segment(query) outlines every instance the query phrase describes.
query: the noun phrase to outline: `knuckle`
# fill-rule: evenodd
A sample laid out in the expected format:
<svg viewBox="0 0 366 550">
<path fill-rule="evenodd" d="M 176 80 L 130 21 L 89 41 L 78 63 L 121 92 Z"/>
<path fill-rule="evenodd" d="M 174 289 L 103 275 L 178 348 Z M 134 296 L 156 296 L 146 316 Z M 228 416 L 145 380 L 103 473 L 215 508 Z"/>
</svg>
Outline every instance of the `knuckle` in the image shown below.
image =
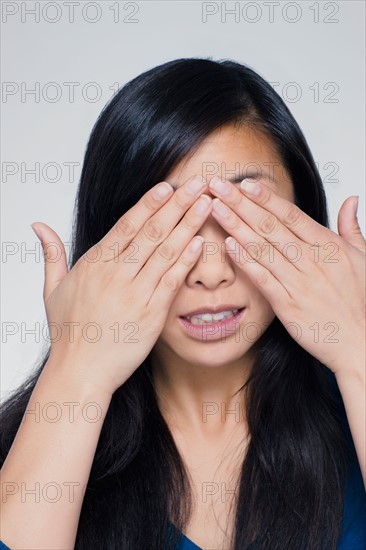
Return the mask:
<svg viewBox="0 0 366 550">
<path fill-rule="evenodd" d="M 176 276 L 175 276 L 170 273 L 166 273 L 163 277 L 162 280 L 163 284 L 170 290 L 172 291 L 176 291 L 177 290 L 179 286 L 179 282 Z"/>
<path fill-rule="evenodd" d="M 190 257 L 186 254 L 185 254 L 181 256 L 180 261 L 184 266 L 188 268 L 192 266 L 193 261 L 192 257 Z"/>
<path fill-rule="evenodd" d="M 284 214 L 284 220 L 285 224 L 291 226 L 296 225 L 301 221 L 303 216 L 301 211 L 295 204 L 291 204 L 287 209 Z"/>
<path fill-rule="evenodd" d="M 149 193 L 145 195 L 141 198 L 141 200 L 142 206 L 146 208 L 148 210 L 154 212 L 157 210 L 157 201 L 153 199 L 152 195 Z"/>
<path fill-rule="evenodd" d="M 183 226 L 186 230 L 191 231 L 197 227 L 197 220 L 196 218 L 192 218 L 192 216 L 185 216 L 182 220 L 182 222 L 181 222 Z"/>
<path fill-rule="evenodd" d="M 264 186 L 262 186 L 262 187 L 259 198 L 259 202 L 261 206 L 266 206 L 268 202 L 269 204 L 271 201 L 272 194 L 271 192 L 268 188 L 264 188 Z"/>
<path fill-rule="evenodd" d="M 176 192 L 172 197 L 172 203 L 179 211 L 184 210 L 186 210 L 189 205 L 189 201 L 185 194 L 182 192 Z"/>
<path fill-rule="evenodd" d="M 245 199 L 243 195 L 241 193 L 237 194 L 235 193 L 233 197 L 230 200 L 229 206 L 231 207 L 235 207 L 233 209 L 240 207 L 241 203 L 245 204 Z"/>
<path fill-rule="evenodd" d="M 115 228 L 117 233 L 121 235 L 121 236 L 125 238 L 127 237 L 128 238 L 135 234 L 136 230 L 135 226 L 130 218 L 126 216 L 122 216 L 117 222 Z"/>
<path fill-rule="evenodd" d="M 243 222 L 241 218 L 240 218 L 236 215 L 232 216 L 228 223 L 228 227 L 229 226 L 231 230 L 236 230 L 240 233 L 241 231 Z"/>
<path fill-rule="evenodd" d="M 144 235 L 151 241 L 155 242 L 159 240 L 162 236 L 162 229 L 157 220 L 153 219 L 150 219 L 144 224 L 143 229 Z"/>
<path fill-rule="evenodd" d="M 259 223 L 259 229 L 262 233 L 267 234 L 274 232 L 277 227 L 277 222 L 276 218 L 272 215 L 266 215 Z"/>
<path fill-rule="evenodd" d="M 158 246 L 157 251 L 160 257 L 164 260 L 170 262 L 174 257 L 174 251 L 171 245 L 166 241 L 165 241 L 160 245 Z"/>
</svg>

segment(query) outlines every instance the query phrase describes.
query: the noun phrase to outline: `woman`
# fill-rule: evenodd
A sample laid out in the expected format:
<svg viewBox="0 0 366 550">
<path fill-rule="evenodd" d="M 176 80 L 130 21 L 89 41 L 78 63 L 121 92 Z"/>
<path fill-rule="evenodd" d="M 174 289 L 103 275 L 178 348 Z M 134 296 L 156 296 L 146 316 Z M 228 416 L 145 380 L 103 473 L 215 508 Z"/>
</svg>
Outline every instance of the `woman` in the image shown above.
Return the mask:
<svg viewBox="0 0 366 550">
<path fill-rule="evenodd" d="M 345 200 L 338 217 L 338 235 L 329 229 L 323 185 L 305 138 L 283 101 L 257 72 L 236 62 L 189 58 L 170 61 L 148 71 L 126 84 L 104 109 L 90 135 L 77 196 L 72 256 L 68 272 L 63 245 L 56 233 L 43 222 L 33 225 L 46 253 L 44 299 L 52 344 L 36 373 L 3 406 L 2 450 L 2 540 L 11 548 L 95 548 L 143 550 L 168 548 L 253 549 L 364 549 L 366 534 L 362 521 L 366 506 L 362 475 L 365 481 L 363 343 L 364 332 L 363 285 L 365 242 L 357 222 L 354 196 Z"/>
</svg>

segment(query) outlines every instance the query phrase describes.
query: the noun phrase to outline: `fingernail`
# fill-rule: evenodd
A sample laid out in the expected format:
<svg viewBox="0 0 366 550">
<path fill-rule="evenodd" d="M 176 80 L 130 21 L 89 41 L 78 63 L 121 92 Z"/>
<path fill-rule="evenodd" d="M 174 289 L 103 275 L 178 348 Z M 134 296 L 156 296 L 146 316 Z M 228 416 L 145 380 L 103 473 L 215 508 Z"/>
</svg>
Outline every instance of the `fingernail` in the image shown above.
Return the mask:
<svg viewBox="0 0 366 550">
<path fill-rule="evenodd" d="M 359 196 L 356 196 L 356 200 L 354 200 L 354 215 L 357 217 L 358 206 L 359 202 Z"/>
<path fill-rule="evenodd" d="M 201 248 L 204 241 L 204 238 L 201 236 L 199 235 L 195 237 L 191 243 L 191 251 L 195 253 L 196 252 Z"/>
<path fill-rule="evenodd" d="M 237 241 L 236 241 L 230 236 L 225 239 L 225 242 L 228 248 L 233 251 L 236 250 L 237 245 Z"/>
<path fill-rule="evenodd" d="M 259 194 L 260 188 L 258 184 L 254 181 L 245 179 L 241 182 L 240 186 L 245 192 L 254 196 L 256 196 Z"/>
<path fill-rule="evenodd" d="M 154 198 L 158 200 L 164 199 L 165 198 L 169 195 L 172 190 L 172 189 L 171 185 L 167 182 L 163 182 L 154 189 L 153 194 Z"/>
<path fill-rule="evenodd" d="M 229 211 L 226 207 L 219 199 L 215 198 L 212 202 L 213 202 L 213 207 L 215 211 L 220 216 L 225 218 L 229 216 Z"/>
<path fill-rule="evenodd" d="M 229 184 L 226 182 L 222 180 L 217 176 L 214 176 L 210 181 L 209 187 L 217 191 L 223 195 L 225 195 L 229 193 L 231 189 Z"/>
<path fill-rule="evenodd" d="M 196 176 L 193 180 L 189 182 L 187 186 L 187 190 L 189 190 L 190 194 L 194 195 L 200 191 L 204 188 L 206 184 L 206 180 L 201 176 Z"/>
<path fill-rule="evenodd" d="M 199 214 L 204 214 L 207 210 L 211 202 L 211 198 L 204 194 L 198 199 L 198 200 L 196 204 L 196 212 Z"/>
</svg>

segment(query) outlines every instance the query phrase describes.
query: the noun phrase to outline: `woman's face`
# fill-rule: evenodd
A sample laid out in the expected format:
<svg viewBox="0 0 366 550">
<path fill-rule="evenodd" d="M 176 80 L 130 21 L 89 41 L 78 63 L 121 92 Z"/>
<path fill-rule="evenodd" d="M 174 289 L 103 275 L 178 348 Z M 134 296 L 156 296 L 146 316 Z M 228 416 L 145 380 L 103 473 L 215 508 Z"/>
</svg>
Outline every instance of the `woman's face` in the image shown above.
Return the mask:
<svg viewBox="0 0 366 550">
<path fill-rule="evenodd" d="M 274 313 L 269 303 L 247 276 L 235 263 L 230 254 L 226 253 L 224 239 L 229 235 L 210 214 L 198 233 L 205 238 L 201 255 L 181 286 L 169 310 L 164 328 L 153 349 L 153 354 L 166 364 L 180 362 L 211 368 L 225 365 L 240 360 L 247 354 L 275 317 Z M 232 184 L 239 188 L 240 181 L 251 174 L 273 190 L 281 196 L 294 202 L 293 186 L 271 141 L 259 133 L 244 126 L 226 125 L 209 135 L 192 157 L 182 162 L 171 171 L 165 179 L 177 188 L 194 175 L 201 175 L 209 182 L 214 175 L 227 179 L 238 177 L 238 182 Z M 200 338 L 194 337 L 185 327 L 180 318 L 195 310 L 204 310 L 208 306 L 213 307 L 219 304 L 228 304 L 245 309 L 241 317 L 230 330 L 217 329 L 215 339 Z M 205 193 L 214 198 L 208 189 Z"/>
</svg>

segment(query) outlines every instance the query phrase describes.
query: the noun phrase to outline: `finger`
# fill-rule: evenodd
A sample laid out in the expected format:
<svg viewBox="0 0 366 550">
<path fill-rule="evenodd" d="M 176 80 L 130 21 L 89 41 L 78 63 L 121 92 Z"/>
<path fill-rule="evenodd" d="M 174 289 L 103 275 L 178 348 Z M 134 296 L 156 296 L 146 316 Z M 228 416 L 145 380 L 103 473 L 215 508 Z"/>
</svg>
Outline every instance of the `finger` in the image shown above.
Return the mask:
<svg viewBox="0 0 366 550">
<path fill-rule="evenodd" d="M 212 200 L 208 195 L 202 194 L 196 202 L 190 208 L 175 228 L 163 242 L 158 246 L 136 278 L 143 278 L 147 283 L 149 287 L 146 291 L 152 294 L 164 275 L 178 259 L 194 235 L 198 232 L 210 213 Z"/>
<path fill-rule="evenodd" d="M 207 185 L 206 181 L 201 176 L 197 176 L 190 179 L 183 185 L 171 196 L 169 201 L 143 224 L 143 226 L 133 240 L 133 244 L 135 251 L 133 262 L 129 257 L 130 253 L 129 249 L 122 253 L 120 257 L 124 264 L 124 272 L 130 277 L 134 278 L 144 266 L 147 261 L 157 248 L 167 237 L 176 226 L 185 214 L 187 210 L 191 207 Z M 187 237 L 192 237 L 197 230 L 196 225 L 194 231 Z"/>
<path fill-rule="evenodd" d="M 264 239 L 255 231 L 250 227 L 234 212 L 217 198 L 212 201 L 213 206 L 212 215 L 216 219 L 229 235 L 235 238 L 241 246 L 242 256 L 242 262 L 257 262 L 269 271 L 284 286 L 290 289 L 297 284 L 299 272 L 306 268 L 304 262 L 308 263 L 306 258 L 303 262 L 302 255 L 302 249 L 300 245 L 295 242 L 290 242 L 286 243 L 284 233 L 288 231 L 277 221 L 277 229 L 271 237 L 271 239 Z M 302 261 L 301 270 L 299 267 Z"/>
<path fill-rule="evenodd" d="M 167 182 L 160 182 L 151 189 L 140 198 L 137 203 L 122 216 L 117 221 L 107 234 L 95 245 L 104 261 L 116 260 L 118 256 L 134 238 L 141 229 L 146 221 L 165 204 L 173 193 L 173 187 Z"/>
<path fill-rule="evenodd" d="M 357 219 L 358 197 L 351 197 L 352 201 L 349 196 L 344 202 L 339 210 L 337 223 L 339 235 L 364 253 L 366 250 L 366 242 L 363 236 Z"/>
<path fill-rule="evenodd" d="M 251 262 L 246 260 L 246 256 L 242 246 L 231 236 L 225 239 L 225 245 L 229 255 L 236 264 L 251 280 L 263 295 L 270 303 L 276 313 L 291 297 L 291 295 L 278 279 L 269 271 L 255 260 Z"/>
<path fill-rule="evenodd" d="M 152 307 L 152 311 L 160 312 L 159 311 L 167 312 L 178 291 L 189 273 L 201 255 L 204 239 L 201 235 L 196 235 L 185 248 L 183 252 L 179 257 L 175 264 L 167 271 L 163 275 L 158 285 L 152 295 L 148 304 Z"/>
<path fill-rule="evenodd" d="M 31 225 L 32 228 L 39 239 L 40 239 L 44 255 L 45 269 L 45 278 L 43 296 L 45 302 L 51 294 L 68 272 L 66 254 L 64 246 L 61 240 L 55 231 L 54 231 L 46 224 L 37 222 Z"/>
<path fill-rule="evenodd" d="M 324 244 L 329 241 L 329 230 L 314 220 L 293 203 L 278 195 L 263 183 L 248 178 L 241 181 L 240 188 L 236 187 L 228 182 L 230 191 L 225 195 L 221 194 L 218 189 L 214 187 L 215 182 L 214 177 L 210 182 L 209 189 L 218 197 L 226 203 L 250 226 L 255 229 L 254 225 L 258 219 L 264 220 L 269 213 L 275 216 L 288 230 L 292 237 L 286 240 L 292 240 L 296 237 L 300 240 L 311 245 L 315 242 L 323 239 Z"/>
</svg>

